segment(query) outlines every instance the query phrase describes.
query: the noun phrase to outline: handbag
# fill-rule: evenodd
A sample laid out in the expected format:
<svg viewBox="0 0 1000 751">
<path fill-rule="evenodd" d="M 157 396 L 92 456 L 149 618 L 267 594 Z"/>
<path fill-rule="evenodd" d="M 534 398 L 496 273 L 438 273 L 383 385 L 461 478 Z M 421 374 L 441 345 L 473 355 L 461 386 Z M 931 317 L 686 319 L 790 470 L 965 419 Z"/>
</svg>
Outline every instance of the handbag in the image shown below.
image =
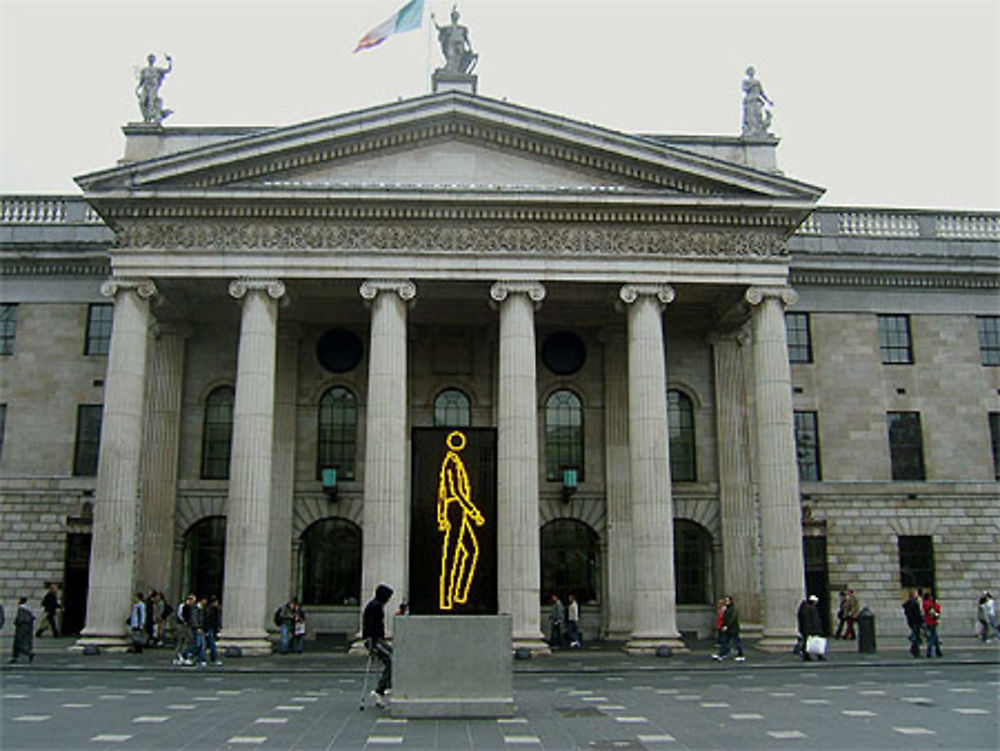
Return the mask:
<svg viewBox="0 0 1000 751">
<path fill-rule="evenodd" d="M 821 636 L 811 635 L 807 637 L 806 644 L 806 651 L 808 655 L 824 656 L 827 649 L 827 639 Z"/>
</svg>

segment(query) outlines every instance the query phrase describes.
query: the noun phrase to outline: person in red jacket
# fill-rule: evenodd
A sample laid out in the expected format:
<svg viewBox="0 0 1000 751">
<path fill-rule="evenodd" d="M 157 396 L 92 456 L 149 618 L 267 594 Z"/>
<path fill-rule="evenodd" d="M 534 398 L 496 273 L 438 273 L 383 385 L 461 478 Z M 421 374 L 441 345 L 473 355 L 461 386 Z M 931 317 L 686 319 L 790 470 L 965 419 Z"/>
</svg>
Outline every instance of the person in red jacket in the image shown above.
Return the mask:
<svg viewBox="0 0 1000 751">
<path fill-rule="evenodd" d="M 924 593 L 923 605 L 924 623 L 925 627 L 927 644 L 926 651 L 926 657 L 931 658 L 933 649 L 937 657 L 941 658 L 942 654 L 938 632 L 938 628 L 941 616 L 941 607 L 939 603 L 935 601 L 934 595 L 930 590 Z"/>
</svg>

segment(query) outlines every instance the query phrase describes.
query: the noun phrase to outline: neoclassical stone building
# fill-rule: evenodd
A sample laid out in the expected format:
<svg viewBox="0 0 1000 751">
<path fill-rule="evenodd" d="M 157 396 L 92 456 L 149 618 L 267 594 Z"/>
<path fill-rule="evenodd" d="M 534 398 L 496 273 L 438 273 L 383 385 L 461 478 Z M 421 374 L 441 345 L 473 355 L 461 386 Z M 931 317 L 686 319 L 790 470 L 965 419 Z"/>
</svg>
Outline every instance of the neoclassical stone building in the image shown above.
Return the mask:
<svg viewBox="0 0 1000 751">
<path fill-rule="evenodd" d="M 454 90 L 286 127 L 258 129 L 128 126 L 122 163 L 78 178 L 83 197 L 4 197 L 0 239 L 1 597 L 38 596 L 50 580 L 62 584 L 82 643 L 120 644 L 131 593 L 143 588 L 223 594 L 225 639 L 251 653 L 267 650 L 270 613 L 291 595 L 304 600 L 313 634 L 354 636 L 362 604 L 379 581 L 392 582 L 400 601 L 440 564 L 413 555 L 438 528 L 416 517 L 427 469 L 414 452 L 438 430 L 475 432 L 485 447 L 466 458 L 474 495 L 493 498 L 479 554 L 495 568 L 495 608 L 513 617 L 515 643 L 542 651 L 547 596 L 577 593 L 587 630 L 641 652 L 711 632 L 714 599 L 731 592 L 763 648 L 786 648 L 795 631 L 794 609 L 807 589 L 826 600 L 850 585 L 881 619 L 880 632 L 902 632 L 899 593 L 908 586 L 935 587 L 955 614 L 971 609 L 979 589 L 998 588 L 1000 404 L 1000 215 L 817 207 L 822 191 L 779 172 L 774 137 L 678 137 L 622 133 Z M 945 620 L 959 634 L 972 621 Z"/>
</svg>

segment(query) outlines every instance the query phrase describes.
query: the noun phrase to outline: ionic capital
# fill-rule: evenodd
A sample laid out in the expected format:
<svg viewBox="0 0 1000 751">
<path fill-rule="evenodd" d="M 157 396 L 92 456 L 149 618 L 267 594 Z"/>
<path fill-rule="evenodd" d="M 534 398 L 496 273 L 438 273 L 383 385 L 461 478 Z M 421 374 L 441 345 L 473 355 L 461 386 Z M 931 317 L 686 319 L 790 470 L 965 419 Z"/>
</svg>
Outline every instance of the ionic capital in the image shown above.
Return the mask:
<svg viewBox="0 0 1000 751">
<path fill-rule="evenodd" d="M 675 291 L 672 286 L 664 284 L 626 284 L 621 287 L 619 294 L 621 301 L 627 304 L 631 304 L 637 301 L 641 297 L 647 297 L 651 296 L 656 298 L 664 307 L 675 299 Z"/>
<path fill-rule="evenodd" d="M 503 303 L 510 295 L 523 294 L 538 306 L 546 297 L 546 289 L 541 283 L 532 281 L 498 281 L 490 287 L 490 299 L 497 303 Z"/>
<path fill-rule="evenodd" d="M 412 301 L 416 296 L 416 286 L 412 281 L 405 279 L 370 279 L 362 283 L 359 290 L 361 297 L 367 301 L 373 301 L 381 292 L 395 292 L 403 302 Z"/>
<path fill-rule="evenodd" d="M 743 299 L 752 307 L 759 305 L 766 299 L 776 299 L 781 302 L 784 307 L 792 306 L 798 299 L 798 294 L 790 287 L 785 286 L 779 287 L 765 287 L 755 286 L 747 289 Z"/>
<path fill-rule="evenodd" d="M 150 279 L 144 278 L 140 279 L 120 278 L 112 278 L 102 283 L 100 291 L 103 296 L 114 299 L 120 291 L 132 291 L 139 297 L 144 300 L 149 300 L 157 294 L 157 289 L 155 283 Z"/>
<path fill-rule="evenodd" d="M 277 279 L 266 279 L 240 278 L 230 282 L 228 290 L 230 295 L 236 299 L 241 299 L 250 291 L 260 291 L 264 292 L 271 298 L 275 300 L 280 300 L 285 294 L 286 288 L 283 282 Z"/>
</svg>

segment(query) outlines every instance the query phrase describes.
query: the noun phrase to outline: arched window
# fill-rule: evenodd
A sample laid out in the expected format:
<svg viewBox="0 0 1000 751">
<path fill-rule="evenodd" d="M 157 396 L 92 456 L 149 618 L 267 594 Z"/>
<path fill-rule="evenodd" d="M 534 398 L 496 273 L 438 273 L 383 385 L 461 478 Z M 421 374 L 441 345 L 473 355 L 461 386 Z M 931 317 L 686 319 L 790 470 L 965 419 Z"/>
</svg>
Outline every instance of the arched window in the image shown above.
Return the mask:
<svg viewBox="0 0 1000 751">
<path fill-rule="evenodd" d="M 703 526 L 688 520 L 679 519 L 674 521 L 674 548 L 676 591 L 676 601 L 678 605 L 711 604 L 713 600 L 712 587 L 712 536 Z"/>
<path fill-rule="evenodd" d="M 226 520 L 224 516 L 204 517 L 192 525 L 185 534 L 183 540 L 183 596 L 189 593 L 209 597 L 214 594 L 221 598 L 223 591 L 225 552 Z M 161 588 L 166 589 L 170 583 L 165 581 L 160 584 Z"/>
<path fill-rule="evenodd" d="M 434 401 L 434 425 L 438 427 L 468 427 L 470 423 L 470 402 L 468 396 L 460 390 L 451 388 L 444 390 L 438 394 Z"/>
<path fill-rule="evenodd" d="M 548 481 L 562 481 L 564 468 L 577 468 L 577 481 L 585 480 L 584 465 L 583 415 L 581 399 L 573 392 L 568 390 L 560 390 L 552 393 L 546 401 L 545 419 L 546 476 Z"/>
<path fill-rule="evenodd" d="M 600 591 L 599 570 L 599 544 L 597 534 L 585 523 L 571 519 L 556 519 L 543 526 L 541 532 L 541 591 L 543 603 L 554 593 L 565 602 L 568 594 L 572 592 L 579 602 L 597 602 Z"/>
<path fill-rule="evenodd" d="M 360 598 L 362 553 L 362 535 L 360 527 L 348 520 L 332 517 L 317 521 L 308 527 L 301 537 L 302 604 L 328 605 L 358 604 Z"/>
<path fill-rule="evenodd" d="M 333 387 L 324 393 L 320 400 L 319 408 L 318 429 L 317 480 L 323 467 L 336 467 L 339 479 L 352 481 L 355 477 L 355 465 L 357 422 L 357 403 L 354 394 L 348 389 L 341 387 Z"/>
<path fill-rule="evenodd" d="M 677 390 L 669 390 L 667 394 L 668 400 L 668 415 L 671 480 L 675 482 L 692 482 L 696 480 L 696 450 L 693 403 L 687 395 Z"/>
<path fill-rule="evenodd" d="M 201 475 L 202 479 L 228 479 L 229 474 L 233 421 L 234 389 L 229 386 L 220 386 L 212 391 L 208 396 L 205 403 Z"/>
</svg>

